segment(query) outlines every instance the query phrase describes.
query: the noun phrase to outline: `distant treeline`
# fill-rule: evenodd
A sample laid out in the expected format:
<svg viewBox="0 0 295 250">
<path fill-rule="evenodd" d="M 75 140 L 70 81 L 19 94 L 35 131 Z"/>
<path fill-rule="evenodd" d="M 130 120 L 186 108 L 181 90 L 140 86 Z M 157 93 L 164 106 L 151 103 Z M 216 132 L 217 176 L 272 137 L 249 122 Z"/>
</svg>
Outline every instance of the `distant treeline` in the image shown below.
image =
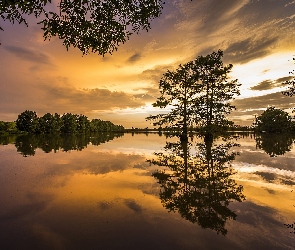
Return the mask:
<svg viewBox="0 0 295 250">
<path fill-rule="evenodd" d="M 182 130 L 182 128 L 181 127 L 165 126 L 166 127 L 151 128 L 145 127 L 147 128 L 132 128 L 123 130 L 126 132 L 136 133 L 139 132 L 160 132 L 166 133 L 181 134 Z M 219 132 L 238 131 L 254 131 L 254 127 L 252 126 L 247 126 L 234 125 L 230 126 L 225 126 L 219 129 L 221 131 Z M 198 127 L 190 127 L 186 130 L 188 130 L 188 133 L 199 133 L 203 132 L 202 128 Z"/>
<path fill-rule="evenodd" d="M 14 122 L 8 122 L 0 121 L 0 134 L 8 133 L 9 134 L 15 134 L 19 132 L 17 128 L 16 127 L 16 123 Z"/>
<path fill-rule="evenodd" d="M 33 134 L 39 134 L 60 133 L 64 134 L 69 133 L 73 134 L 77 133 L 98 132 L 124 132 L 124 127 L 121 125 L 116 125 L 109 121 L 105 121 L 98 119 L 93 119 L 90 121 L 86 116 L 68 113 L 62 115 L 56 114 L 58 113 L 53 114 L 47 113 L 41 117 L 38 117 L 35 111 L 26 110 L 20 114 L 15 122 L 6 122 L 0 121 L 0 133 L 16 133 L 23 132 Z"/>
</svg>

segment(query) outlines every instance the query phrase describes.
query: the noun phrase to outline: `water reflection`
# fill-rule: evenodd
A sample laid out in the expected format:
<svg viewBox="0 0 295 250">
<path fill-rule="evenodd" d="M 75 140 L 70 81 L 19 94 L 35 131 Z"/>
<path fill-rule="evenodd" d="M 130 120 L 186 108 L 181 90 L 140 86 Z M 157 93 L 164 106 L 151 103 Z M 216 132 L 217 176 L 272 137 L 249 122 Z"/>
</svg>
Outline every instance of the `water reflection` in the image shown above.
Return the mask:
<svg viewBox="0 0 295 250">
<path fill-rule="evenodd" d="M 34 156 L 37 148 L 41 149 L 46 153 L 61 151 L 68 151 L 75 150 L 80 151 L 87 147 L 88 144 L 99 145 L 115 138 L 123 136 L 123 133 L 97 133 L 95 134 L 66 134 L 62 135 L 58 134 L 42 135 L 23 135 L 10 137 L 8 136 L 4 137 L 0 137 L 0 144 L 6 145 L 4 144 L 14 143 L 18 153 L 19 152 L 25 157 L 30 156 Z"/>
<path fill-rule="evenodd" d="M 237 142 L 232 140 L 230 145 L 220 139 L 210 143 L 200 138 L 183 145 L 174 138 L 165 139 L 166 135 L 160 137 L 155 133 L 149 135 L 125 133 L 124 137 L 99 146 L 89 145 L 81 151 L 62 152 L 46 154 L 37 149 L 34 157 L 22 157 L 16 151 L 14 144 L 6 146 L 0 145 L 0 182 L 1 198 L 0 213 L 1 249 L 173 249 L 177 250 L 208 249 L 295 249 L 294 234 L 290 234 L 291 229 L 282 224 L 295 222 L 294 207 L 295 201 L 294 188 L 281 182 L 268 182 L 257 175 L 257 171 L 268 173 L 279 173 L 275 179 L 294 180 L 294 169 L 295 149 L 284 156 L 273 158 L 260 150 L 255 149 L 256 145 L 254 138 L 240 136 L 238 142 L 242 145 L 238 148 L 231 147 Z M 166 195 L 167 203 L 178 213 L 168 213 L 159 200 L 159 180 L 150 176 L 157 168 L 166 170 L 165 174 L 171 174 L 163 184 L 170 182 L 174 185 L 170 196 Z M 167 160 L 161 167 L 149 164 L 146 159 L 160 160 L 152 152 L 162 150 L 166 140 L 171 142 L 166 150 L 161 151 Z M 238 186 L 230 179 L 235 179 L 236 183 L 243 185 L 244 189 L 237 192 Z M 180 211 L 188 219 L 194 219 L 194 224 L 178 215 Z M 231 166 L 239 172 L 230 177 Z M 248 201 L 236 202 L 235 195 L 242 201 L 245 195 Z M 203 227 L 209 229 L 205 230 L 197 224 L 202 222 Z M 237 157 L 234 149 L 242 153 Z M 226 238 L 221 234 L 227 230 Z M 235 158 L 233 162 L 227 160 Z"/>
<path fill-rule="evenodd" d="M 285 134 L 287 133 L 281 134 L 272 134 L 262 133 L 264 134 L 259 134 L 255 137 L 256 143 L 256 147 L 260 149 L 262 149 L 271 157 L 275 157 L 279 155 L 283 155 L 291 150 L 293 142 L 295 138 L 294 134 Z"/>
<path fill-rule="evenodd" d="M 167 142 L 163 152 L 155 153 L 156 159 L 151 160 L 150 162 L 163 168 L 162 170 L 158 170 L 152 174 L 161 186 L 160 197 L 163 206 L 170 211 L 177 212 L 184 218 L 199 225 L 203 228 L 209 228 L 224 235 L 228 232 L 225 226 L 227 220 L 236 218 L 236 213 L 229 208 L 229 204 L 234 201 L 242 202 L 245 198 L 242 192 L 244 188 L 235 182 L 231 177 L 234 173 L 230 163 L 234 160 L 237 154 L 232 148 L 239 145 L 229 138 L 225 141 L 219 142 L 207 138 L 203 138 L 203 142 Z"/>
</svg>

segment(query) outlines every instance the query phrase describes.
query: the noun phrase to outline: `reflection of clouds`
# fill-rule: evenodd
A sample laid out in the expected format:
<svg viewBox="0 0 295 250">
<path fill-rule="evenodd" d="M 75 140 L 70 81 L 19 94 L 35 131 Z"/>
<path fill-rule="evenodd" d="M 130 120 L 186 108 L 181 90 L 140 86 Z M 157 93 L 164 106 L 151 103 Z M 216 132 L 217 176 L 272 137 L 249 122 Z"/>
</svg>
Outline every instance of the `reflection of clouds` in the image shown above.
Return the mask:
<svg viewBox="0 0 295 250">
<path fill-rule="evenodd" d="M 294 161 L 295 157 L 294 150 L 290 152 L 286 153 L 286 157 L 284 156 L 279 156 L 275 158 L 272 158 L 268 155 L 262 150 L 255 149 L 255 147 L 251 147 L 247 149 L 243 148 L 242 148 L 240 152 L 241 152 L 240 156 L 237 157 L 236 164 L 240 164 L 241 162 L 255 166 L 258 165 L 263 165 L 276 169 L 283 169 L 293 171 L 294 169 Z"/>
<path fill-rule="evenodd" d="M 147 176 L 151 174 L 150 166 L 146 161 L 145 155 L 128 154 L 117 152 L 118 153 L 104 152 L 92 152 L 90 148 L 94 148 L 98 146 L 90 146 L 82 151 L 60 152 L 55 153 L 53 157 L 48 156 L 51 154 L 38 153 L 32 158 L 27 160 L 25 164 L 32 164 L 39 167 L 33 172 L 34 180 L 32 184 L 36 189 L 40 185 L 45 188 L 50 186 L 56 189 L 65 188 L 75 175 L 83 174 L 84 175 L 106 175 L 110 173 L 122 172 L 126 170 L 131 169 L 140 172 L 140 171 L 144 172 L 143 176 Z M 3 182 L 2 187 L 9 188 L 4 185 L 7 182 Z M 15 178 L 13 172 L 10 177 Z M 141 178 L 138 174 L 136 178 L 137 179 Z M 17 186 L 22 185 L 20 182 Z M 13 192 L 9 189 L 9 193 Z M 24 184 L 28 186 L 28 183 Z M 25 178 L 30 178 L 29 176 Z"/>
<path fill-rule="evenodd" d="M 55 249 L 65 249 L 69 242 L 60 234 L 57 232 L 56 232 L 49 227 L 46 227 L 45 225 L 37 223 L 37 224 L 32 225 L 32 229 L 34 236 L 42 240 L 44 245 L 46 245 L 46 247 L 42 247 L 42 248 Z"/>
<path fill-rule="evenodd" d="M 23 249 L 26 245 L 41 249 L 96 249 L 99 241 L 101 249 L 122 249 L 122 247 L 130 249 L 267 249 L 292 249 L 294 242 L 294 236 L 289 237 L 289 230 L 282 225 L 293 221 L 291 215 L 287 220 L 281 216 L 288 209 L 280 205 L 289 199 L 275 189 L 268 188 L 267 192 L 274 195 L 270 196 L 266 202 L 258 199 L 257 204 L 250 202 L 255 193 L 247 195 L 247 201 L 242 203 L 233 203 L 229 206 L 237 213 L 237 219 L 228 223 L 228 237 L 223 237 L 197 227 L 193 224 L 182 222 L 176 214 L 169 214 L 162 208 L 158 197 L 159 185 L 155 183 L 151 177 L 142 178 L 136 173 L 145 172 L 144 167 L 148 167 L 143 156 L 120 153 L 116 146 L 120 144 L 137 145 L 142 146 L 144 140 L 146 149 L 152 146 L 161 147 L 162 140 L 157 141 L 155 137 L 135 135 L 134 139 L 127 136 L 98 147 L 90 146 L 81 152 L 73 151 L 67 153 L 61 152 L 54 154 L 47 154 L 37 151 L 36 156 L 28 158 L 19 157 L 16 153 L 13 145 L 1 147 L 0 167 L 1 190 L 7 192 L 13 192 L 5 189 L 8 182 L 16 188 L 24 187 L 25 200 L 21 199 L 17 196 L 10 197 L 10 193 L 2 202 L 1 208 L 7 204 L 12 204 L 7 210 L 10 217 L 5 220 L 2 216 L 0 222 L 1 233 L 0 238 L 2 249 Z M 243 151 L 237 162 L 246 162 L 245 158 L 253 161 L 253 165 L 258 162 L 265 161 L 260 165 L 279 169 L 287 157 L 276 157 L 276 162 L 260 150 L 255 155 L 255 141 L 248 138 L 240 141 Z M 89 170 L 98 172 L 99 166 L 107 165 L 110 175 L 81 175 Z M 66 187 L 54 187 L 55 180 L 63 179 L 65 175 L 70 175 L 71 180 Z M 279 196 L 282 202 L 276 209 L 267 206 L 270 199 L 276 200 Z M 114 148 L 114 154 L 106 151 L 93 153 L 93 149 L 101 148 Z M 123 171 L 115 175 L 113 171 L 120 171 L 120 161 L 125 169 L 136 167 L 135 171 Z M 294 159 L 290 159 L 288 174 L 294 164 Z M 32 182 L 32 186 L 23 186 L 21 181 Z M 12 181 L 15 171 L 20 178 Z M 66 164 L 55 164 L 57 159 Z M 291 212 L 293 204 L 290 200 Z M 256 190 L 261 190 L 260 184 Z M 55 195 L 47 195 L 47 192 Z M 9 148 L 12 153 L 8 154 Z M 11 165 L 5 164 L 9 161 Z M 107 164 L 107 160 L 112 164 Z M 32 192 L 32 188 L 37 191 Z"/>
<path fill-rule="evenodd" d="M 266 222 L 269 224 L 273 224 L 274 227 L 269 227 L 270 231 L 272 229 L 270 228 L 275 228 L 282 225 L 282 222 L 277 219 L 276 216 L 276 211 L 273 209 L 269 207 L 263 206 L 247 201 L 243 205 L 248 208 L 239 210 L 239 216 L 237 216 L 237 221 L 243 224 L 247 224 L 257 228 L 257 227 L 262 226 L 261 224 Z M 241 205 L 239 204 L 234 204 L 239 207 Z"/>
<path fill-rule="evenodd" d="M 127 199 L 129 200 L 125 200 L 125 202 L 124 202 L 126 206 L 132 210 L 137 213 L 141 213 L 142 212 L 142 208 L 136 201 L 132 199 Z"/>
<path fill-rule="evenodd" d="M 240 172 L 241 173 L 250 173 L 261 172 L 265 172 L 283 176 L 290 178 L 295 178 L 295 172 L 288 170 L 287 170 L 276 168 L 269 167 L 265 165 L 261 165 L 251 164 L 243 162 L 238 162 L 240 163 L 234 164 L 234 168 Z"/>
<path fill-rule="evenodd" d="M 115 150 L 111 150 L 111 152 L 107 149 L 99 149 L 100 154 L 101 153 L 105 153 L 120 154 L 133 155 L 152 156 L 154 151 L 153 149 L 141 148 L 129 147 L 131 148 L 126 147 L 124 148 L 119 148 Z M 93 152 L 97 152 L 95 149 Z"/>
<path fill-rule="evenodd" d="M 55 195 L 51 194 L 45 194 L 30 190 L 26 193 L 25 197 L 25 201 L 19 199 L 15 205 L 11 207 L 11 203 L 4 199 L 5 204 L 6 202 L 7 208 L 3 205 L 1 210 L 0 221 L 0 225 L 8 223 L 8 225 L 12 223 L 20 223 L 24 220 L 28 221 L 43 213 L 49 208 L 52 202 L 55 198 Z M 17 195 L 11 195 L 11 200 Z"/>
<path fill-rule="evenodd" d="M 240 154 L 237 158 L 233 164 L 233 168 L 237 171 L 235 178 L 240 180 L 259 185 L 264 186 L 264 188 L 277 189 L 289 189 L 290 185 L 294 185 L 295 175 L 294 167 L 295 151 L 293 148 L 290 148 L 290 152 L 287 152 L 283 155 L 279 155 L 276 157 L 271 157 L 263 150 L 258 148 L 256 144 L 255 138 L 249 139 L 251 138 L 247 137 L 243 139 L 238 140 L 241 145 Z M 283 140 L 286 137 L 280 136 Z M 274 136 L 270 137 L 273 138 Z"/>
<path fill-rule="evenodd" d="M 243 244 L 242 248 L 245 249 L 289 249 L 290 244 L 287 242 L 291 240 L 287 235 L 288 231 L 283 227 L 284 219 L 276 210 L 270 207 L 260 205 L 247 201 L 242 204 L 234 203 L 234 208 L 237 212 L 237 222 L 235 225 L 235 230 L 231 231 L 233 237 L 241 243 L 239 244 Z"/>
<path fill-rule="evenodd" d="M 37 214 L 40 213 L 45 210 L 48 204 L 47 202 L 43 201 L 39 201 L 37 202 L 33 202 L 29 204 L 21 205 L 15 207 L 5 214 L 0 216 L 0 222 L 2 223 L 7 221 L 24 219 Z"/>
<path fill-rule="evenodd" d="M 233 165 L 233 169 L 237 170 L 236 178 L 240 180 L 255 182 L 263 184 L 264 183 L 265 184 L 269 183 L 273 184 L 278 188 L 284 188 L 285 185 L 294 185 L 295 183 L 294 178 L 295 180 L 295 172 L 290 170 L 287 170 L 271 167 L 265 165 L 259 164 L 261 165 L 247 163 L 245 162 L 240 162 L 236 163 L 236 161 Z"/>
<path fill-rule="evenodd" d="M 108 209 L 112 208 L 113 204 L 113 202 L 103 201 L 99 201 L 101 202 L 97 202 L 99 203 L 97 204 L 100 209 L 104 211 L 104 210 L 108 210 Z"/>
<path fill-rule="evenodd" d="M 76 171 L 86 171 L 90 174 L 106 174 L 110 172 L 122 171 L 127 169 L 132 168 L 139 162 L 144 162 L 145 160 L 144 156 L 138 155 L 132 155 L 120 153 L 116 154 L 106 153 L 99 152 L 101 153 L 91 154 L 88 153 L 82 157 L 77 159 L 77 158 L 73 159 L 68 165 L 64 167 L 64 170 L 68 172 L 69 171 L 73 173 Z M 85 161 L 85 157 L 90 160 Z M 69 170 L 68 166 L 72 166 Z"/>
</svg>

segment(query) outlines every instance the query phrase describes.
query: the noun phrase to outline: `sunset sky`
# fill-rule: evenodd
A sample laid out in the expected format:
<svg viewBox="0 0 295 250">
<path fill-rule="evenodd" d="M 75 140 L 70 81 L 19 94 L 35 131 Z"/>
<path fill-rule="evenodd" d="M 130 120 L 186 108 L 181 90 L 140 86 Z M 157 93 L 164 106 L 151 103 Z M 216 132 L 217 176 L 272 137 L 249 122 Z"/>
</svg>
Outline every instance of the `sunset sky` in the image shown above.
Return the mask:
<svg viewBox="0 0 295 250">
<path fill-rule="evenodd" d="M 237 109 L 230 117 L 236 124 L 249 125 L 253 122 L 255 114 L 259 114 L 269 106 L 274 106 L 290 112 L 295 105 L 295 97 L 286 97 L 281 94 L 283 81 L 291 79 L 290 73 L 295 67 L 292 59 L 295 53 L 295 0 L 289 0 L 171 0 L 167 0 L 160 18 L 153 20 L 150 31 L 132 35 L 129 41 L 119 47 L 118 51 L 104 57 L 94 54 L 83 56 L 78 49 L 70 48 L 68 52 L 60 40 L 56 38 L 43 42 L 41 27 L 34 18 L 29 18 L 29 28 L 22 24 L 11 24 L 0 19 L 0 26 L 4 28 L 0 33 L 0 120 L 12 121 L 17 119 L 17 115 L 26 110 L 36 111 L 39 116 L 49 113 L 66 113 L 85 114 L 89 119 L 98 118 L 128 127 L 152 127 L 151 123 L 145 121 L 145 117 L 160 112 L 151 106 L 159 94 L 158 83 L 163 73 L 194 59 L 199 55 L 206 55 L 220 49 L 224 51 L 224 64 L 234 64 L 231 77 L 239 80 L 241 95 L 233 102 Z"/>
</svg>

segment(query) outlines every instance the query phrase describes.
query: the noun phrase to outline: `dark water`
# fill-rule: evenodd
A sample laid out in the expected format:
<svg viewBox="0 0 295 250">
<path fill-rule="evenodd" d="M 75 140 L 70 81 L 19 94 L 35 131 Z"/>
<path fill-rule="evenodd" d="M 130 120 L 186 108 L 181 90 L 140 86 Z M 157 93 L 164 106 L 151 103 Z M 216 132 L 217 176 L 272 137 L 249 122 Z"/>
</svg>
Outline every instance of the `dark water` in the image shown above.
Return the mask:
<svg viewBox="0 0 295 250">
<path fill-rule="evenodd" d="M 0 137 L 0 188 L 1 192 L 0 215 L 0 249 L 295 249 L 295 235 L 292 227 L 295 220 L 295 161 L 294 138 L 288 135 L 256 136 L 250 134 L 224 138 L 214 138 L 214 142 L 195 137 L 187 143 L 181 143 L 175 138 L 168 138 L 154 134 L 101 134 L 88 136 L 40 136 Z"/>
</svg>

